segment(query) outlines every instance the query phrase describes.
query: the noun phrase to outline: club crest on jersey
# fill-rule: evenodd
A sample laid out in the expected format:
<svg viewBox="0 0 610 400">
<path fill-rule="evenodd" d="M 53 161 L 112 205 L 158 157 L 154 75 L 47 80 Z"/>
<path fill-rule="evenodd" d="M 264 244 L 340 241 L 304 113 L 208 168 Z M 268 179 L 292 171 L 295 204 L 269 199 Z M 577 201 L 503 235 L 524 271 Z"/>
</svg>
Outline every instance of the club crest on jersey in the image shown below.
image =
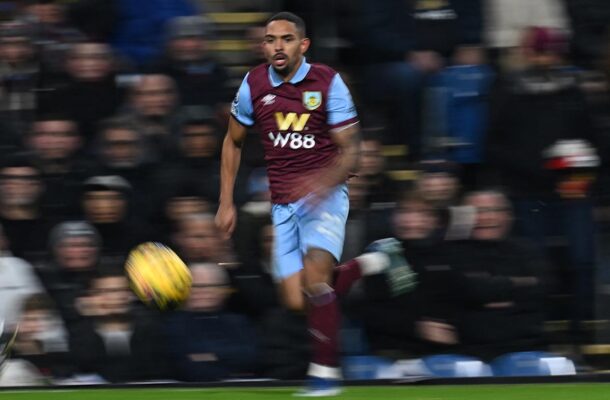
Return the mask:
<svg viewBox="0 0 610 400">
<path fill-rule="evenodd" d="M 303 94 L 303 104 L 306 109 L 312 111 L 318 108 L 322 103 L 322 93 L 319 91 L 305 91 Z"/>
</svg>

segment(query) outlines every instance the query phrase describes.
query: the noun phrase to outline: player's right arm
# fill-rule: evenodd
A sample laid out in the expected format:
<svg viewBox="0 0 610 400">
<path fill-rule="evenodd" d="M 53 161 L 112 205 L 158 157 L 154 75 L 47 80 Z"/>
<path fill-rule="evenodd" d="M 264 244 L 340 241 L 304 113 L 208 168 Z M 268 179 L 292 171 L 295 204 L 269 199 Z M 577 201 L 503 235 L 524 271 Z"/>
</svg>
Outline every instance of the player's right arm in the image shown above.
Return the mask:
<svg viewBox="0 0 610 400">
<path fill-rule="evenodd" d="M 250 91 L 246 76 L 240 87 L 231 107 L 231 115 L 227 132 L 223 141 L 221 156 L 221 172 L 220 170 L 221 181 L 219 205 L 215 220 L 216 224 L 220 230 L 229 237 L 234 231 L 237 219 L 237 214 L 234 202 L 234 186 L 241 159 L 242 145 L 245 139 L 247 132 L 247 127 L 254 124 L 252 102 L 250 96 Z"/>
<path fill-rule="evenodd" d="M 236 176 L 240 165 L 242 146 L 246 133 L 246 127 L 242 125 L 234 118 L 230 117 L 228 130 L 223 142 L 221 161 L 221 186 L 220 191 L 219 206 L 215 221 L 218 227 L 227 235 L 231 235 L 235 227 L 236 221 L 236 211 L 233 199 L 233 195 Z"/>
</svg>

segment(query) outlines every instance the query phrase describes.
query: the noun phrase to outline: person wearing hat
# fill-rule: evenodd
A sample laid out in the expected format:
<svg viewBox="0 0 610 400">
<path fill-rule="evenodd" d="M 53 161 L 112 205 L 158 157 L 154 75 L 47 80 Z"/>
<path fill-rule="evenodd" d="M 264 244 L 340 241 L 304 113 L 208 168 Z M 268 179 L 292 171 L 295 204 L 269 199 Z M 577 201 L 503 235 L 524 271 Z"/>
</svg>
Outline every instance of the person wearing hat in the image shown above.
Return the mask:
<svg viewBox="0 0 610 400">
<path fill-rule="evenodd" d="M 48 293 L 55 303 L 64 321 L 69 325 L 79 318 L 80 314 L 77 309 L 75 300 L 88 286 L 91 279 L 96 275 L 99 264 L 102 246 L 102 240 L 96 228 L 85 220 L 71 220 L 57 224 L 50 233 L 48 242 L 49 254 L 44 263 L 39 263 L 37 267 L 43 283 Z"/>
<path fill-rule="evenodd" d="M 83 183 L 82 206 L 85 220 L 96 228 L 102 239 L 102 254 L 105 260 L 112 260 L 119 262 L 123 260 L 131 249 L 144 240 L 142 232 L 146 232 L 143 220 L 137 218 L 132 209 L 132 187 L 130 183 L 120 176 L 114 175 L 93 176 Z"/>
<path fill-rule="evenodd" d="M 524 70 L 502 78 L 496 85 L 490 97 L 490 119 L 488 128 L 487 161 L 496 178 L 493 184 L 500 184 L 505 187 L 515 206 L 515 229 L 517 234 L 533 241 L 542 252 L 549 252 L 551 247 L 548 241 L 551 237 L 564 237 L 567 241 L 567 252 L 570 256 L 562 259 L 565 265 L 555 265 L 556 279 L 562 279 L 558 271 L 564 268 L 574 274 L 568 278 L 573 286 L 570 291 L 574 299 L 571 318 L 579 320 L 593 318 L 594 269 L 596 253 L 595 246 L 592 192 L 587 192 L 577 199 L 563 199 L 556 171 L 546 168 L 548 150 L 562 140 L 574 140 L 587 142 L 602 156 L 600 161 L 603 169 L 608 142 L 592 118 L 591 109 L 579 84 L 581 78 L 577 69 L 570 66 L 567 56 L 568 38 L 563 32 L 547 27 L 532 27 L 525 32 L 522 47 L 527 66 Z"/>
</svg>

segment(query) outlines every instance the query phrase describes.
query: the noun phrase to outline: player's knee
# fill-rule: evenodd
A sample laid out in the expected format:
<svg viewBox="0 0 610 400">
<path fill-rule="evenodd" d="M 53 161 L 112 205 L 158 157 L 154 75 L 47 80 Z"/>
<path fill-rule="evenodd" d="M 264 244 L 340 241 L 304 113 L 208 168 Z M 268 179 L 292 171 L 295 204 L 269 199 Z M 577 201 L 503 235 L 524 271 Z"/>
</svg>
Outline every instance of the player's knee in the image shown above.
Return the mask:
<svg viewBox="0 0 610 400">
<path fill-rule="evenodd" d="M 315 248 L 309 248 L 304 256 L 305 266 L 306 269 L 309 265 L 322 270 L 331 270 L 336 262 L 333 255 L 329 251 Z"/>
</svg>

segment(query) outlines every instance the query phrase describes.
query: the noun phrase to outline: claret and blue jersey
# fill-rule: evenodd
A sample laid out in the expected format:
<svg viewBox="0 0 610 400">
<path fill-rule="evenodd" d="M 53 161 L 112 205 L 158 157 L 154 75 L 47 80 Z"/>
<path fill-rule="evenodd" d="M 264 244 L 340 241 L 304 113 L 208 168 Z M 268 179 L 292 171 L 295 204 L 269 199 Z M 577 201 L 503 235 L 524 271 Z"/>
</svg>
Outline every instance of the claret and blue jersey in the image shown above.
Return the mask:
<svg viewBox="0 0 610 400">
<path fill-rule="evenodd" d="M 357 114 L 348 89 L 338 73 L 327 66 L 319 64 L 311 64 L 304 60 L 291 80 L 286 83 L 269 65 L 260 65 L 249 72 L 244 79 L 233 102 L 231 113 L 244 126 L 257 126 L 263 141 L 273 202 L 284 204 L 296 201 L 292 196 L 291 187 L 302 178 L 332 164 L 339 150 L 330 136 L 330 131 L 357 122 Z"/>
</svg>

